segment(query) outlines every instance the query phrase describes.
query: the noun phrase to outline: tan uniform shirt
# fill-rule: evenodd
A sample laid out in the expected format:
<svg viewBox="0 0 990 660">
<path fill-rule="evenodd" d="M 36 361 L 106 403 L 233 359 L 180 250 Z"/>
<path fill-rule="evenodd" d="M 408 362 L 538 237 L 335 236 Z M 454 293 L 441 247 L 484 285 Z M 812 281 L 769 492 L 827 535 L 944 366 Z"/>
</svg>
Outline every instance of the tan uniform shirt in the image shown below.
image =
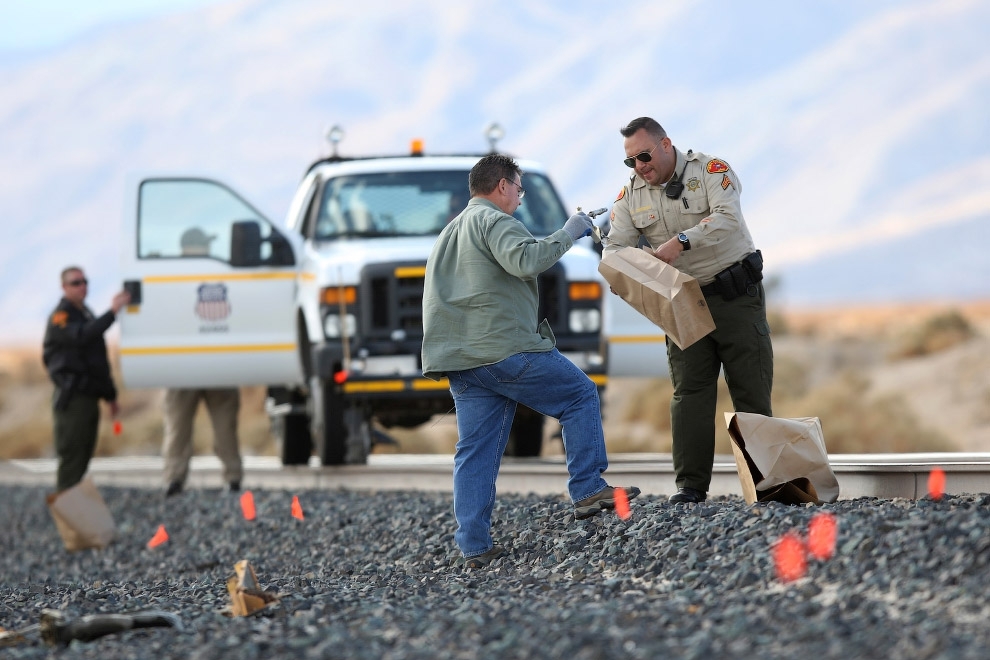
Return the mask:
<svg viewBox="0 0 990 660">
<path fill-rule="evenodd" d="M 665 197 L 665 185 L 652 186 L 634 173 L 619 194 L 612 208 L 606 253 L 630 246 L 637 246 L 642 234 L 655 249 L 682 231 L 687 236 L 692 249 L 682 252 L 673 264 L 679 270 L 695 278 L 703 285 L 711 283 L 716 274 L 756 250 L 742 214 L 740 201 L 741 185 L 736 175 L 725 161 L 703 154 L 690 151 L 685 154 L 676 149 L 676 173 L 686 186 L 678 200 Z"/>
</svg>

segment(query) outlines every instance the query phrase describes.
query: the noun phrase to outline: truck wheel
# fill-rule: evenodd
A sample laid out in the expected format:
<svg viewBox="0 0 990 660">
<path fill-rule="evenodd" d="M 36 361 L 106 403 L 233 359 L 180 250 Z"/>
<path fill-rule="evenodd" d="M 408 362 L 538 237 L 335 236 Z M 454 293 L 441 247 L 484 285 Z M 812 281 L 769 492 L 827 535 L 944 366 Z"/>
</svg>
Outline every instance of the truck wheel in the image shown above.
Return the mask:
<svg viewBox="0 0 990 660">
<path fill-rule="evenodd" d="M 307 465 L 312 451 L 312 443 L 308 417 L 304 414 L 289 414 L 278 420 L 275 430 L 281 447 L 281 460 L 284 465 Z"/>
<path fill-rule="evenodd" d="M 273 387 L 269 388 L 268 395 L 272 408 L 288 407 L 289 411 L 271 412 L 271 431 L 276 440 L 280 453 L 282 465 L 304 465 L 308 463 L 312 450 L 312 441 L 308 415 L 301 411 L 305 404 L 305 398 L 299 391 Z"/>
<path fill-rule="evenodd" d="M 349 464 L 366 464 L 371 445 L 371 417 L 358 407 L 349 404 L 344 411 L 344 425 L 346 429 L 346 447 L 345 462 Z"/>
<path fill-rule="evenodd" d="M 322 402 L 318 415 L 314 415 L 313 432 L 321 465 L 366 464 L 371 445 L 371 425 L 370 416 L 362 409 L 348 402 L 336 392 L 332 384 L 313 378 L 313 400 Z"/>
<path fill-rule="evenodd" d="M 516 410 L 505 454 L 509 456 L 520 457 L 537 457 L 541 454 L 543 438 L 544 416 L 520 404 Z"/>
</svg>

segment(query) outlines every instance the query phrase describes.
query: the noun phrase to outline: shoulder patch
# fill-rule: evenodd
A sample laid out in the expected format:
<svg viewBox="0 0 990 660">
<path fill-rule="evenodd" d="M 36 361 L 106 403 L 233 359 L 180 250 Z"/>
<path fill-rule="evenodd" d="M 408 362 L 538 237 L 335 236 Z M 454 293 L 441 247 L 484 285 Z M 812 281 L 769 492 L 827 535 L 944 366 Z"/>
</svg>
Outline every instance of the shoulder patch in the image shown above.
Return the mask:
<svg viewBox="0 0 990 660">
<path fill-rule="evenodd" d="M 615 200 L 616 202 L 620 200 L 624 197 L 626 191 L 626 187 L 623 187 L 618 194 L 618 195 Z"/>
<path fill-rule="evenodd" d="M 719 159 L 711 159 L 706 166 L 706 171 L 710 174 L 714 174 L 727 172 L 730 169 L 727 163 Z"/>
<path fill-rule="evenodd" d="M 731 185 L 734 189 L 734 186 L 730 178 L 727 174 L 723 174 L 723 178 L 721 184 L 722 190 L 728 189 Z"/>
<path fill-rule="evenodd" d="M 67 324 L 68 317 L 68 313 L 65 311 L 56 311 L 51 318 L 51 324 L 59 327 L 65 328 Z"/>
</svg>

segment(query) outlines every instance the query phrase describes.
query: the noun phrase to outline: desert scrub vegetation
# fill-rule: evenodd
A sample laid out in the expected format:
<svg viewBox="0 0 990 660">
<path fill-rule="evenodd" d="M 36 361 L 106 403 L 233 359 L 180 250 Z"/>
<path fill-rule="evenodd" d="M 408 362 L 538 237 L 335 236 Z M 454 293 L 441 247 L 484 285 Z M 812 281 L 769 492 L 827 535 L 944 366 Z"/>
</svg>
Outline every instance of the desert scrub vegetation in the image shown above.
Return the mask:
<svg viewBox="0 0 990 660">
<path fill-rule="evenodd" d="M 956 449 L 952 442 L 935 430 L 923 428 L 903 397 L 897 395 L 871 396 L 867 377 L 851 369 L 843 369 L 817 385 L 809 384 L 809 368 L 799 361 L 779 357 L 775 363 L 773 402 L 774 416 L 784 418 L 817 417 L 821 420 L 827 449 L 831 453 L 886 453 L 952 451 Z M 635 451 L 670 452 L 671 436 L 669 405 L 673 390 L 669 379 L 652 379 L 644 382 L 623 400 L 620 414 L 624 430 L 642 425 L 650 430 L 625 437 L 610 436 L 608 440 L 610 452 Z M 716 453 L 731 454 L 730 440 L 724 423 L 724 413 L 733 410 L 725 380 L 719 378 L 717 412 L 715 417 Z"/>
<path fill-rule="evenodd" d="M 978 334 L 969 320 L 959 310 L 949 310 L 932 316 L 902 332 L 896 340 L 889 354 L 889 358 L 894 360 L 924 356 L 950 348 L 973 338 Z"/>
</svg>

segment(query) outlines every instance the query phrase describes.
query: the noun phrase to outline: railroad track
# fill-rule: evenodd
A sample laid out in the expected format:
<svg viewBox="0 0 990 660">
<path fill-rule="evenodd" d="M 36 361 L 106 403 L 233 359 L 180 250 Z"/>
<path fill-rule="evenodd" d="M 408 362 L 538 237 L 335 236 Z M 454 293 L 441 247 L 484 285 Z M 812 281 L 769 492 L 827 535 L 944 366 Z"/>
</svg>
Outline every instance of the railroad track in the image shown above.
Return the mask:
<svg viewBox="0 0 990 660">
<path fill-rule="evenodd" d="M 283 467 L 277 457 L 245 456 L 244 488 L 297 489 L 341 489 L 368 491 L 397 490 L 451 491 L 453 455 L 372 454 L 367 465 L 326 467 L 316 465 Z M 990 493 L 990 453 L 917 453 L 909 454 L 844 454 L 829 456 L 839 484 L 841 500 L 864 497 L 917 499 L 926 496 L 928 475 L 936 465 L 946 471 L 946 493 Z M 504 458 L 498 482 L 498 491 L 554 495 L 565 494 L 567 477 L 563 456 L 531 459 Z M 647 494 L 669 494 L 676 491 L 670 454 L 612 454 L 606 479 L 611 483 L 637 485 Z M 163 463 L 160 457 L 136 456 L 92 459 L 89 473 L 97 485 L 148 488 L 161 488 Z M 56 459 L 0 460 L 0 484 L 54 485 Z M 742 495 L 734 460 L 730 455 L 716 456 L 710 495 Z M 193 457 L 187 488 L 219 488 L 222 484 L 219 461 L 212 456 Z"/>
</svg>

